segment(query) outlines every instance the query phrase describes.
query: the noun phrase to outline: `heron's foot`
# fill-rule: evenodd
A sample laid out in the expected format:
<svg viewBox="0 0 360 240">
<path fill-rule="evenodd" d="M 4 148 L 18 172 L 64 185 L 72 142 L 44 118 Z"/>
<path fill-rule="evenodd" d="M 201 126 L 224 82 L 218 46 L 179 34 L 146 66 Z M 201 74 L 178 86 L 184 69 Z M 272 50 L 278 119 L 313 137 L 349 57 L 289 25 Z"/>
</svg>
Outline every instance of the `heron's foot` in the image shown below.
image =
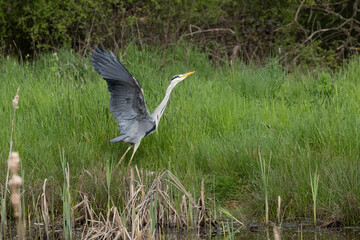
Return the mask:
<svg viewBox="0 0 360 240">
<path fill-rule="evenodd" d="M 129 162 L 128 167 L 131 165 L 131 162 L 134 156 L 134 155 L 138 148 L 139 144 L 135 144 L 134 146 L 134 150 Z"/>
<path fill-rule="evenodd" d="M 123 155 L 120 159 L 118 163 L 115 167 L 113 171 L 119 166 L 125 157 L 128 152 L 132 146 L 133 145 L 129 146 L 125 153 Z"/>
</svg>

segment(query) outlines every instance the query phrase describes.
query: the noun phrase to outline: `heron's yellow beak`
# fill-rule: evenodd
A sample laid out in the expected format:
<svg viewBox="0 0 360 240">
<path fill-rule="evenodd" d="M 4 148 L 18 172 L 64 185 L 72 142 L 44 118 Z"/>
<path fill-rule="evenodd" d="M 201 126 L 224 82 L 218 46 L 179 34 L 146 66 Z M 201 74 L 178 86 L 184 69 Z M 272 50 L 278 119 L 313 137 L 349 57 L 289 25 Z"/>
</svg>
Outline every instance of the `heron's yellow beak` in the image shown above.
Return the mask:
<svg viewBox="0 0 360 240">
<path fill-rule="evenodd" d="M 182 77 L 186 77 L 196 72 L 194 71 L 192 72 L 190 72 L 182 75 L 184 76 Z"/>
</svg>

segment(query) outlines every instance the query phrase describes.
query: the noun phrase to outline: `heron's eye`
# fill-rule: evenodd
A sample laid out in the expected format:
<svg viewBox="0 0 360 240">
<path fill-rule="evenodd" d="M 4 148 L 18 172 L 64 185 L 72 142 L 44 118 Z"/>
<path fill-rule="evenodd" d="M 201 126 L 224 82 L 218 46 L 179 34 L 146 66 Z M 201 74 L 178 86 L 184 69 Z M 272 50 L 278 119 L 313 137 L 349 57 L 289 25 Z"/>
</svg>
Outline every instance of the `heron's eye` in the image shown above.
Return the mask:
<svg viewBox="0 0 360 240">
<path fill-rule="evenodd" d="M 175 75 L 171 80 L 173 80 L 179 77 L 179 75 Z"/>
</svg>

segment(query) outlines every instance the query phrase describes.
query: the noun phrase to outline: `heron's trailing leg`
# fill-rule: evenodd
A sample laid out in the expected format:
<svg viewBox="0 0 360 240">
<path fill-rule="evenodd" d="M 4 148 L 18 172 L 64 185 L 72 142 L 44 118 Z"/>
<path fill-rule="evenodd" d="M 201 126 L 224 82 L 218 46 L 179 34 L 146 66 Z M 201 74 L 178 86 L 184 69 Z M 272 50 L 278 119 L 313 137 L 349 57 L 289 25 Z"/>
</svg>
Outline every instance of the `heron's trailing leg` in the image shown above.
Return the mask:
<svg viewBox="0 0 360 240">
<path fill-rule="evenodd" d="M 127 153 L 130 149 L 132 146 L 131 144 L 126 151 L 120 159 L 118 163 L 114 169 L 114 170 L 120 165 Z"/>
<path fill-rule="evenodd" d="M 139 148 L 140 143 L 136 143 L 138 144 L 134 144 L 134 150 L 129 162 L 128 166 L 130 166 L 132 160 L 136 151 L 137 151 L 138 146 Z"/>
</svg>

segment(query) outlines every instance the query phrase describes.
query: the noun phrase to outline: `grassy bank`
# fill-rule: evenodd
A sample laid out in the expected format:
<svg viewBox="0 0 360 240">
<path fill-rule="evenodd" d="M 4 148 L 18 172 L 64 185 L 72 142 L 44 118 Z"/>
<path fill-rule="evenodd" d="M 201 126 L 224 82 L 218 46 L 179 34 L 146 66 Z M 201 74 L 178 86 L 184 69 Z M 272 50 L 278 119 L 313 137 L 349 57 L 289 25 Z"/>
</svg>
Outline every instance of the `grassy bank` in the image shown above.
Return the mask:
<svg viewBox="0 0 360 240">
<path fill-rule="evenodd" d="M 282 70 L 276 62 L 271 60 L 264 66 L 246 66 L 239 62 L 232 65 L 214 66 L 205 55 L 190 47 L 178 46 L 166 50 L 145 48 L 141 50 L 129 45 L 120 55 L 123 63 L 144 88 L 146 104 L 151 113 L 162 99 L 172 75 L 193 71 L 197 72 L 177 86 L 173 91 L 170 102 L 160 123 L 158 132 L 144 138 L 132 162 L 140 169 L 156 172 L 164 168 L 170 170 L 197 199 L 202 179 L 205 179 L 208 205 L 224 206 L 244 220 L 264 220 L 265 187 L 269 203 L 269 220 L 276 221 L 277 195 L 282 197 L 282 216 L 288 220 L 313 218 L 312 178 L 319 176 L 316 199 L 318 221 L 336 220 L 346 225 L 353 225 L 360 222 L 360 128 L 360 58 L 354 58 L 338 72 L 322 70 L 293 70 L 289 73 Z M 12 58 L 3 57 L 0 62 L 0 118 L 2 123 L 0 127 L 0 175 L 2 192 L 6 173 L 12 114 L 12 99 L 20 85 L 20 99 L 14 133 L 14 149 L 20 153 L 25 184 L 25 204 L 30 212 L 42 191 L 43 181 L 47 178 L 48 198 L 55 214 L 62 211 L 61 195 L 64 177 L 61 161 L 69 163 L 72 200 L 72 205 L 76 204 L 82 194 L 86 194 L 98 210 L 105 209 L 108 203 L 106 172 L 110 163 L 116 164 L 127 147 L 126 143 L 110 144 L 109 140 L 118 135 L 117 127 L 109 111 L 109 96 L 105 82 L 93 69 L 88 59 L 81 59 L 71 51 L 63 50 L 55 54 L 44 55 L 34 62 L 20 62 Z M 123 181 L 120 176 L 125 171 L 126 161 L 112 177 L 111 199 L 121 203 L 123 191 L 115 187 Z M 269 179 L 264 187 L 262 172 Z M 262 171 L 260 162 L 266 165 L 266 172 Z"/>
</svg>

